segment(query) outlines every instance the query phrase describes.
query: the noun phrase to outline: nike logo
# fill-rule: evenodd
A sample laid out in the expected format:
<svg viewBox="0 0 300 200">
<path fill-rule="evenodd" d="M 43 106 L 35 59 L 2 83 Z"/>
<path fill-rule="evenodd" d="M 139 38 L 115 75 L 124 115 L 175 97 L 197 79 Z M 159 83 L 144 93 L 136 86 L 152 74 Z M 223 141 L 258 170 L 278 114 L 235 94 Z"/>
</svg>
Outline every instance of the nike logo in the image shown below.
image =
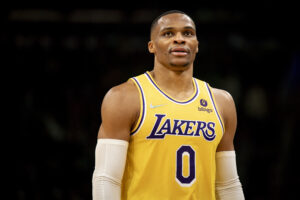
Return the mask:
<svg viewBox="0 0 300 200">
<path fill-rule="evenodd" d="M 154 105 L 150 104 L 150 108 L 155 108 L 159 107 L 164 106 L 164 104 L 156 105 Z"/>
</svg>

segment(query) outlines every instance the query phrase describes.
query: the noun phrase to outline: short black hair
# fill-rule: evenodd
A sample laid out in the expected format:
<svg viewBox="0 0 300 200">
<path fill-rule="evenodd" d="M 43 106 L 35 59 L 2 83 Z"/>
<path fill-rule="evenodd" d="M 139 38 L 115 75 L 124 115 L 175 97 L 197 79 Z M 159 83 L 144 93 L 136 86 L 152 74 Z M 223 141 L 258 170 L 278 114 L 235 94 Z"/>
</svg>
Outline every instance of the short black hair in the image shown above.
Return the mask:
<svg viewBox="0 0 300 200">
<path fill-rule="evenodd" d="M 150 34 L 151 35 L 154 28 L 157 24 L 158 20 L 164 16 L 169 14 L 178 13 L 186 15 L 191 18 L 189 15 L 182 11 L 178 10 L 171 10 L 164 12 L 157 17 L 153 20 L 151 25 Z"/>
</svg>

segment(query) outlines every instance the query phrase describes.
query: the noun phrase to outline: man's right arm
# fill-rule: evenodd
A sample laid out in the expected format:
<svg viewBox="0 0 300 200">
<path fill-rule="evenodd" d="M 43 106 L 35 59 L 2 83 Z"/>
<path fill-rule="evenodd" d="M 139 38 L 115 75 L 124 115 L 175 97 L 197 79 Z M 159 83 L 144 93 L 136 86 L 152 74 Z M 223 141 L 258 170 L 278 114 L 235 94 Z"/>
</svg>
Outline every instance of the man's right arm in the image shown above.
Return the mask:
<svg viewBox="0 0 300 200">
<path fill-rule="evenodd" d="M 132 81 L 129 81 L 113 88 L 105 95 L 101 109 L 102 123 L 99 129 L 98 135 L 98 139 L 95 154 L 95 169 L 93 175 L 93 200 L 108 199 L 115 200 L 119 200 L 121 195 L 121 183 L 124 171 L 126 161 L 128 142 L 130 138 L 130 132 L 138 117 L 139 111 L 139 97 L 137 88 Z"/>
</svg>

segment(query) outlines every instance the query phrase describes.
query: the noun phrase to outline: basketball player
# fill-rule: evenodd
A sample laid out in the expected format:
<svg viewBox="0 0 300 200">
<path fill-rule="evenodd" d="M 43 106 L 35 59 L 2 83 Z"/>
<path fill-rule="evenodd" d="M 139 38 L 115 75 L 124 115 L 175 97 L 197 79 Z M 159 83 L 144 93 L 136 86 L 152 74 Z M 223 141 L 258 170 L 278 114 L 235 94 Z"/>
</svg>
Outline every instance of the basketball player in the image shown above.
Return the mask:
<svg viewBox="0 0 300 200">
<path fill-rule="evenodd" d="M 234 101 L 229 93 L 223 90 L 213 88 L 206 82 L 193 78 L 193 64 L 198 47 L 195 24 L 189 16 L 181 11 L 173 10 L 163 14 L 153 21 L 151 29 L 151 39 L 148 44 L 149 52 L 154 54 L 154 66 L 153 70 L 132 78 L 126 82 L 111 89 L 104 98 L 101 110 L 102 120 L 98 135 L 95 168 L 93 176 L 93 200 L 120 200 L 206 200 L 220 199 L 225 200 L 242 200 L 244 196 L 237 172 L 235 154 L 233 141 L 236 129 L 237 119 Z"/>
</svg>

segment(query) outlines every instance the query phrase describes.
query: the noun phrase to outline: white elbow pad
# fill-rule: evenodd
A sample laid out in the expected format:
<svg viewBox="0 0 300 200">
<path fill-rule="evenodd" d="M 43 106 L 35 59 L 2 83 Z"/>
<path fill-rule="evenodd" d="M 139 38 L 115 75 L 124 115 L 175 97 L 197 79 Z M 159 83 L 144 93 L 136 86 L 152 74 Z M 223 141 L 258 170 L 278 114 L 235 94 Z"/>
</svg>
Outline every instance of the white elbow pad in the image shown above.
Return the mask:
<svg viewBox="0 0 300 200">
<path fill-rule="evenodd" d="M 93 187 L 93 200 L 108 199 L 115 200 L 120 199 L 121 193 L 121 183 L 123 175 L 126 162 L 128 143 L 127 141 L 114 139 L 98 139 L 95 154 L 95 170 L 94 170 L 92 183 Z"/>
<path fill-rule="evenodd" d="M 236 164 L 236 160 L 235 151 L 222 151 L 216 153 L 216 170 L 217 168 L 216 175 L 216 198 L 219 200 L 245 200 L 241 184 L 238 176 Z"/>
</svg>

